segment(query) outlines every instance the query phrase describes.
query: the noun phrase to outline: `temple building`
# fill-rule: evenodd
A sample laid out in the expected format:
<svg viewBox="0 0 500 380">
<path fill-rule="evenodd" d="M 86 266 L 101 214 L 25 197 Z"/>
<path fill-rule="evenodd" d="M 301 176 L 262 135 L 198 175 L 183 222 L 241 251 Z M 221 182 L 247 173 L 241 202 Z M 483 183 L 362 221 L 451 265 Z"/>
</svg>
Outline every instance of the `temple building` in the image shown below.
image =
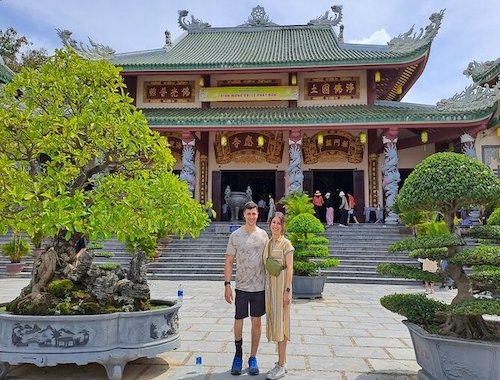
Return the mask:
<svg viewBox="0 0 500 380">
<path fill-rule="evenodd" d="M 412 104 L 401 101 L 423 72 L 444 15 L 444 10 L 431 15 L 429 24 L 417 32 L 410 30 L 394 38 L 386 45 L 368 45 L 343 42 L 342 6 L 334 6 L 325 13 L 301 25 L 279 25 L 270 20 L 263 7 L 257 6 L 242 24 L 234 27 L 214 27 L 184 11 L 179 11 L 178 24 L 185 33 L 172 43 L 169 31 L 165 32 L 165 46 L 156 50 L 113 54 L 107 59 L 123 68 L 122 74 L 137 107 L 143 111 L 151 128 L 167 137 L 177 162 L 174 168 L 200 202 L 212 201 L 219 220 L 226 189 L 243 192 L 249 188 L 254 201 L 272 196 L 276 200 L 289 193 L 302 190 L 311 195 L 317 190 L 323 193 L 331 192 L 337 201 L 339 191 L 351 191 L 356 200 L 358 217 L 363 220 L 363 210 L 381 205 L 390 209 L 404 180 L 421 160 L 437 151 L 463 152 L 482 160 L 498 173 L 500 140 L 498 106 L 498 88 L 499 60 L 484 64 L 470 63 L 467 73 L 475 82 L 461 93 L 432 105 Z M 389 213 L 387 221 L 393 221 L 395 214 Z"/>
</svg>

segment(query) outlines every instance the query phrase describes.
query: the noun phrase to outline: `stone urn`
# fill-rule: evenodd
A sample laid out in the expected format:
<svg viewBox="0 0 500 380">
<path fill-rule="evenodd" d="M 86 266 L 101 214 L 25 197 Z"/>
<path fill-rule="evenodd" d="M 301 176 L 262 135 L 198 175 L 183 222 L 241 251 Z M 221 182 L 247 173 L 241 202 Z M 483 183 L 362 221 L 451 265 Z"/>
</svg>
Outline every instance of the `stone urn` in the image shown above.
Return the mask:
<svg viewBox="0 0 500 380">
<path fill-rule="evenodd" d="M 171 306 L 154 310 L 134 312 L 122 312 L 99 315 L 42 316 L 14 315 L 10 313 L 0 313 L 0 380 L 5 378 L 11 365 L 30 363 L 41 367 L 72 363 L 80 365 L 96 362 L 104 365 L 109 380 L 118 380 L 122 378 L 123 370 L 127 362 L 143 357 L 152 358 L 161 353 L 178 348 L 180 344 L 178 322 L 178 311 L 181 305 L 168 302 Z"/>
<path fill-rule="evenodd" d="M 245 192 L 231 191 L 227 197 L 226 196 L 226 201 L 230 207 L 231 213 L 231 221 L 235 221 L 239 219 L 239 213 L 243 208 L 246 203 L 251 200 Z"/>
</svg>

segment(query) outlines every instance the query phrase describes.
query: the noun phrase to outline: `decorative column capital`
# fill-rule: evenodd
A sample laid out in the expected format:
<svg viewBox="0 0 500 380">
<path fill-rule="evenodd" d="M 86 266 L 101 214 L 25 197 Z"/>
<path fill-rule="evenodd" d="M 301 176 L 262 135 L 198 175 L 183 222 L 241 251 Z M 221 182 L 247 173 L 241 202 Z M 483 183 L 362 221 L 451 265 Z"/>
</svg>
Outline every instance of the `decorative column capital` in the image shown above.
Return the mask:
<svg viewBox="0 0 500 380">
<path fill-rule="evenodd" d="M 289 145 L 298 144 L 302 144 L 301 133 L 301 131 L 297 129 L 294 129 L 290 131 L 289 140 Z"/>
<path fill-rule="evenodd" d="M 386 139 L 392 140 L 396 139 L 397 140 L 393 142 L 397 142 L 398 134 L 398 128 L 394 127 L 392 127 L 384 131 L 383 138 Z M 386 143 L 384 140 L 384 144 Z"/>
<path fill-rule="evenodd" d="M 194 146 L 195 144 L 195 138 L 191 131 L 183 131 L 181 137 L 183 145 L 189 145 Z"/>
</svg>

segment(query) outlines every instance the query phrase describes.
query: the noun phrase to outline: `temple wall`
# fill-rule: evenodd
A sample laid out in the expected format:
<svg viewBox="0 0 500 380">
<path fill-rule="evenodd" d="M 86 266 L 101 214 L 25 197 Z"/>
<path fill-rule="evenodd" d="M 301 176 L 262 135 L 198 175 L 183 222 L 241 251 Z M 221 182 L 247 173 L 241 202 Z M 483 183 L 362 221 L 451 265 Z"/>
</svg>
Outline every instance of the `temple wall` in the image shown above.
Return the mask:
<svg viewBox="0 0 500 380">
<path fill-rule="evenodd" d="M 493 170 L 499 175 L 500 167 L 500 138 L 497 134 L 497 128 L 490 128 L 490 129 L 480 132 L 476 138 L 475 146 L 477 157 L 480 161 L 484 163 Z"/>
<path fill-rule="evenodd" d="M 423 144 L 418 146 L 401 150 L 398 150 L 398 157 L 399 159 L 398 168 L 404 169 L 413 168 L 424 159 L 429 156 L 435 153 L 435 144 Z"/>
</svg>

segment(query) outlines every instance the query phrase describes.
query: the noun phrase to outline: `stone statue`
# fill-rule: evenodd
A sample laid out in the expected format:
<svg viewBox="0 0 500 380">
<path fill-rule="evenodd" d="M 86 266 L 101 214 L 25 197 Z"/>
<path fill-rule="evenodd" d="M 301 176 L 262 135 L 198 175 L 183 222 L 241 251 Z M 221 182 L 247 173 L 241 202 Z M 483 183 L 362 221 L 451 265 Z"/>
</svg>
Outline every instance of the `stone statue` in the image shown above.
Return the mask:
<svg viewBox="0 0 500 380">
<path fill-rule="evenodd" d="M 289 178 L 289 194 L 302 191 L 304 176 L 301 169 L 302 159 L 301 148 L 300 144 L 290 144 L 289 155 L 290 153 L 290 163 L 287 171 Z"/>
<path fill-rule="evenodd" d="M 252 201 L 252 191 L 250 187 L 251 186 L 247 186 L 246 192 L 245 192 L 246 194 L 247 202 Z"/>
<path fill-rule="evenodd" d="M 189 191 L 194 194 L 195 186 L 195 181 L 196 169 L 194 161 L 195 157 L 195 151 L 192 145 L 187 144 L 183 146 L 183 151 L 182 158 L 183 168 L 179 176 L 180 180 L 187 182 Z"/>
<path fill-rule="evenodd" d="M 89 37 L 89 41 L 90 45 L 84 45 L 82 42 L 78 43 L 75 39 L 71 38 L 72 32 L 68 30 L 62 30 L 56 29 L 57 33 L 61 40 L 64 46 L 68 47 L 75 51 L 80 57 L 87 59 L 96 60 L 105 59 L 105 60 L 113 58 L 115 51 L 108 46 L 103 45 L 95 42 Z"/>
<path fill-rule="evenodd" d="M 384 153 L 384 163 L 382 167 L 383 179 L 383 183 L 386 199 L 386 206 L 389 211 L 388 217 L 387 217 L 385 222 L 397 224 L 398 218 L 392 209 L 394 205 L 398 192 L 398 184 L 401 179 L 400 174 L 397 168 L 398 160 L 397 149 L 396 144 L 398 139 L 396 137 L 393 140 L 387 139 L 384 135 L 383 142 L 385 146 Z"/>
<path fill-rule="evenodd" d="M 200 30 L 212 27 L 209 23 L 204 22 L 200 19 L 196 19 L 192 14 L 191 17 L 191 21 L 189 22 L 185 20 L 185 19 L 189 13 L 187 10 L 179 10 L 178 12 L 179 16 L 178 19 L 178 23 L 180 28 L 187 31 L 196 30 Z"/>
</svg>

